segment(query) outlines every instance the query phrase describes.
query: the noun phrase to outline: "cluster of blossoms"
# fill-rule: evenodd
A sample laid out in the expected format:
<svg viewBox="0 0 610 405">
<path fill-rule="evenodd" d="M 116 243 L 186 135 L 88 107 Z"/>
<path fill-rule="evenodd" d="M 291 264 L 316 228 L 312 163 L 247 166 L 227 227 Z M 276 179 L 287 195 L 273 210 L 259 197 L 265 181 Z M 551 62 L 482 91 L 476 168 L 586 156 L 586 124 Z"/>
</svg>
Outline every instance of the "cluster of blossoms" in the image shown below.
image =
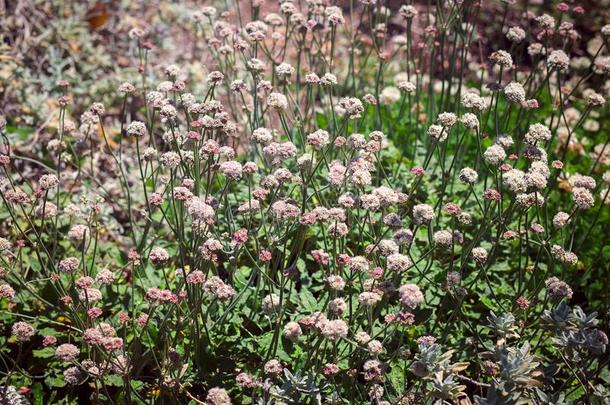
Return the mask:
<svg viewBox="0 0 610 405">
<path fill-rule="evenodd" d="M 42 345 L 53 348 L 62 381 L 101 399 L 109 381 L 123 381 L 121 401 L 145 392 L 134 380 L 165 398 L 217 405 L 236 403 L 302 403 L 306 398 L 323 397 L 330 403 L 414 403 L 419 395 L 443 401 L 461 402 L 475 386 L 477 404 L 531 402 L 556 400 L 553 386 L 542 381 L 543 367 L 529 355 L 528 337 L 535 337 L 546 366 L 557 359 L 552 357 L 554 341 L 575 356 L 561 359 L 580 372 L 555 374 L 571 388 L 583 376 L 598 382 L 603 365 L 593 358 L 606 352 L 607 336 L 575 308 L 570 316 L 566 304 L 586 294 L 576 272 L 594 268 L 602 254 L 586 251 L 610 203 L 610 146 L 591 130 L 607 116 L 606 93 L 581 88 L 589 76 L 607 74 L 607 26 L 584 74 L 569 56 L 578 36 L 571 22 L 529 12 L 523 26 L 503 26 L 498 31 L 511 50 L 492 50 L 484 60 L 469 52 L 478 23 L 456 5 L 427 10 L 410 4 L 393 11 L 372 1 L 360 1 L 361 18 L 370 18 L 370 33 L 339 7 L 315 1 L 282 1 L 274 12 L 264 12 L 259 1 L 252 4 L 252 22 L 206 6 L 192 14 L 197 36 L 204 38 L 210 69 L 199 81 L 188 73 L 192 66 L 149 66 L 151 47 L 147 31 L 130 31 L 138 57 L 141 86 L 122 81 L 118 88 L 123 106 L 120 115 L 97 101 L 82 113 L 79 127 L 70 118 L 66 85 L 60 85 L 59 124 L 34 174 L 21 170 L 20 155 L 9 149 L 0 156 L 2 209 L 13 222 L 0 240 L 0 300 L 10 311 L 36 314 L 12 322 L 9 343 L 20 350 Z M 435 57 L 462 54 L 450 68 Z M 405 34 L 390 35 L 390 24 L 399 25 Z M 580 14 L 567 4 L 557 12 Z"/>
</svg>

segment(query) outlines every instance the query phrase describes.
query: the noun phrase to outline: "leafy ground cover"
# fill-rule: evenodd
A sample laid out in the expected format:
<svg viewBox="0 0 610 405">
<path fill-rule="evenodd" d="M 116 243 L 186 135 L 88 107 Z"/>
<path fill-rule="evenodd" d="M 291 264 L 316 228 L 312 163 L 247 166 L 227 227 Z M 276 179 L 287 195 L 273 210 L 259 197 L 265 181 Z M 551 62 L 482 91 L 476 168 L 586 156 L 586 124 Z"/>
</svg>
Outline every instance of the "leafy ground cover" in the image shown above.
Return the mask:
<svg viewBox="0 0 610 405">
<path fill-rule="evenodd" d="M 0 342 L 0 399 L 7 403 L 88 403 L 299 404 L 303 403 L 440 404 L 606 404 L 610 402 L 608 341 L 610 188 L 610 125 L 606 100 L 610 95 L 610 27 L 585 4 L 498 1 L 487 4 L 466 0 L 399 4 L 365 1 L 336 5 L 318 1 L 197 5 L 186 3 L 161 4 L 158 12 L 120 3 L 132 16 L 116 20 L 108 9 L 51 4 L 39 14 L 17 10 L 5 21 L 28 28 L 56 7 L 65 13 L 52 22 L 54 52 L 38 70 L 15 63 L 9 76 L 45 100 L 45 111 L 28 108 L 35 100 L 12 90 L 2 121 L 0 197 Z M 67 37 L 87 42 L 78 64 L 69 56 Z M 103 37 L 117 58 L 94 62 Z M 6 36 L 13 46 L 31 34 Z M 59 35 L 72 20 L 71 36 Z"/>
</svg>

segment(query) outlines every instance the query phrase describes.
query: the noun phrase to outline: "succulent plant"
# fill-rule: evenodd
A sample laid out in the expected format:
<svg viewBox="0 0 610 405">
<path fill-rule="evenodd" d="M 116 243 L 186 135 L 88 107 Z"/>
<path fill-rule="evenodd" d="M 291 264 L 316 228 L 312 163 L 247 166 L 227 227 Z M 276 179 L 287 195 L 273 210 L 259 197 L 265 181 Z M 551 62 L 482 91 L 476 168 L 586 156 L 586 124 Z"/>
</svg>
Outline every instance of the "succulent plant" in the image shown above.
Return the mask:
<svg viewBox="0 0 610 405">
<path fill-rule="evenodd" d="M 458 382 L 456 374 L 468 367 L 468 363 L 452 363 L 451 360 L 454 350 L 444 351 L 441 345 L 435 343 L 431 344 L 420 343 L 419 346 L 419 352 L 416 356 L 416 360 L 413 364 L 412 369 L 417 376 L 422 378 L 428 383 L 428 393 L 436 398 L 447 400 L 451 399 L 454 400 L 464 395 L 463 392 L 466 387 Z"/>
<path fill-rule="evenodd" d="M 301 371 L 298 371 L 294 374 L 287 369 L 283 370 L 284 377 L 281 385 L 275 385 L 271 386 L 269 393 L 272 397 L 290 402 L 295 404 L 300 403 L 301 396 L 305 396 L 309 398 L 315 398 L 318 403 L 321 401 L 322 396 L 322 392 L 326 387 L 327 384 L 323 382 L 320 386 L 316 385 L 316 379 L 313 373 L 308 373 L 304 376 Z"/>
<path fill-rule="evenodd" d="M 509 347 L 502 341 L 495 347 L 494 358 L 499 366 L 499 371 L 498 376 L 494 377 L 486 398 L 477 397 L 480 404 L 498 404 L 503 403 L 515 405 L 530 403 L 533 397 L 535 388 L 543 384 L 539 379 L 543 374 L 540 365 L 535 358 L 530 352 L 531 348 L 529 344 L 525 343 L 520 347 Z"/>
<path fill-rule="evenodd" d="M 489 322 L 489 327 L 496 336 L 502 339 L 515 338 L 519 338 L 518 329 L 517 325 L 515 323 L 515 319 L 514 315 L 510 313 L 506 313 L 498 316 L 492 311 L 489 317 L 487 318 Z"/>
<path fill-rule="evenodd" d="M 561 301 L 553 310 L 545 310 L 542 318 L 543 326 L 553 334 L 553 342 L 563 350 L 565 351 L 569 358 L 575 361 L 581 360 L 588 354 L 599 355 L 605 352 L 608 344 L 608 338 L 606 334 L 596 327 L 598 323 L 596 311 L 588 315 L 578 306 L 570 307 L 565 301 Z"/>
</svg>

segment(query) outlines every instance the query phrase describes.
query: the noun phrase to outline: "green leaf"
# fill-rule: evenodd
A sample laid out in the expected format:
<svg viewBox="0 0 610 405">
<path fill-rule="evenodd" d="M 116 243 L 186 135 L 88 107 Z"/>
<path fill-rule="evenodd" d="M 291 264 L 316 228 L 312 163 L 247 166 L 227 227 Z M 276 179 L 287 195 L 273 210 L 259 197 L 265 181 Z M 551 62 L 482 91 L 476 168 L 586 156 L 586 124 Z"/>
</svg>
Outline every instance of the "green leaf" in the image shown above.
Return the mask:
<svg viewBox="0 0 610 405">
<path fill-rule="evenodd" d="M 299 305 L 302 309 L 304 313 L 311 313 L 315 311 L 318 306 L 318 302 L 310 291 L 304 288 L 299 294 Z"/>
<path fill-rule="evenodd" d="M 388 375 L 389 380 L 393 388 L 396 390 L 397 394 L 401 394 L 404 389 L 405 381 L 405 371 L 402 362 L 396 362 L 392 367 Z"/>
<path fill-rule="evenodd" d="M 39 358 L 50 358 L 54 356 L 55 350 L 53 347 L 46 347 L 46 348 L 35 350 L 32 351 L 34 357 Z"/>
<path fill-rule="evenodd" d="M 49 376 L 44 379 L 46 385 L 50 387 L 54 387 L 59 388 L 66 386 L 66 382 L 64 381 L 63 377 L 51 376 Z"/>
<path fill-rule="evenodd" d="M 19 140 L 24 141 L 28 139 L 31 134 L 35 131 L 35 129 L 30 127 L 16 127 L 11 126 L 7 127 L 7 132 L 11 134 L 16 134 L 19 139 Z"/>
<path fill-rule="evenodd" d="M 114 374 L 110 374 L 112 375 L 108 375 L 104 378 L 105 384 L 109 386 L 122 387 L 124 384 L 123 378 L 121 376 Z"/>
<path fill-rule="evenodd" d="M 33 385 L 32 390 L 33 404 L 36 405 L 43 405 L 44 403 L 43 401 L 44 397 L 43 390 L 43 386 L 41 383 L 37 383 Z"/>
</svg>

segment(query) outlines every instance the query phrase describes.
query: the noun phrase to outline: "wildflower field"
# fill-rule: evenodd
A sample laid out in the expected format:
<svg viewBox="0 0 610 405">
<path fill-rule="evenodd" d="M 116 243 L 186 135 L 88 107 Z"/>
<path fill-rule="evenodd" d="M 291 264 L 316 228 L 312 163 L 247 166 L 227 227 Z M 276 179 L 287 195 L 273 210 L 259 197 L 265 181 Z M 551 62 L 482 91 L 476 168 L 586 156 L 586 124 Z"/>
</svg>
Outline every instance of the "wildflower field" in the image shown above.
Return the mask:
<svg viewBox="0 0 610 405">
<path fill-rule="evenodd" d="M 610 3 L 605 0 L 427 0 L 417 1 L 355 0 L 114 1 L 14 0 L 0 3 L 0 404 L 481 404 L 610 404 L 610 356 L 607 349 L 610 317 L 610 90 Z"/>
</svg>

